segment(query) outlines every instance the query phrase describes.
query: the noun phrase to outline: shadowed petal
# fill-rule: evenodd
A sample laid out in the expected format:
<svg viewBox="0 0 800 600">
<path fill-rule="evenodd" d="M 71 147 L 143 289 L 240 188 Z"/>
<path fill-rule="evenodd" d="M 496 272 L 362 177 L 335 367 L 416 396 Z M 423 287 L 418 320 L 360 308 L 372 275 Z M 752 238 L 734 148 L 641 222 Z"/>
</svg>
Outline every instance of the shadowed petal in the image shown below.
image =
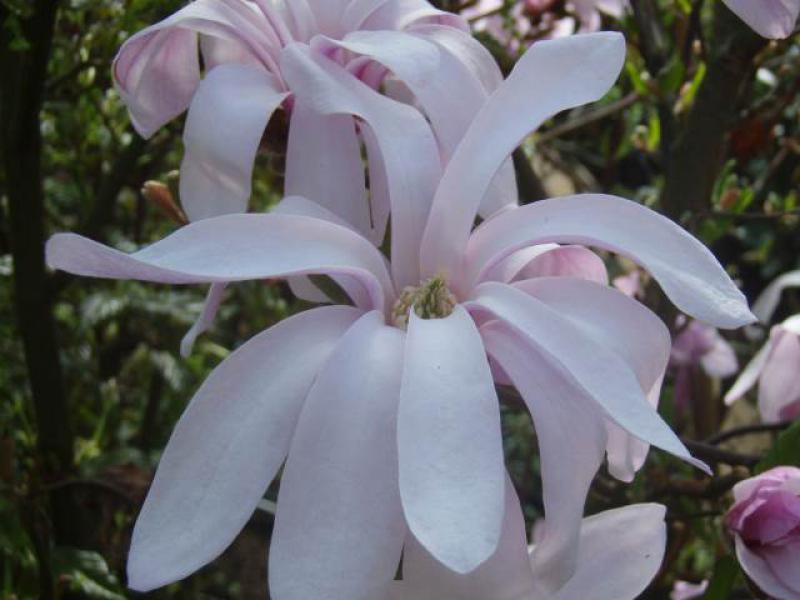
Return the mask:
<svg viewBox="0 0 800 600">
<path fill-rule="evenodd" d="M 255 337 L 233 353 L 212 372 L 190 403 L 175 428 L 161 460 L 156 475 L 134 529 L 128 564 L 129 586 L 139 591 L 146 591 L 183 578 L 219 555 L 231 542 L 248 520 L 285 457 L 306 395 L 318 371 L 339 339 L 360 315 L 360 311 L 347 307 L 325 307 L 294 316 Z"/>
<path fill-rule="evenodd" d="M 406 530 L 398 488 L 396 427 L 398 399 L 403 358 L 404 334 L 398 329 L 386 326 L 380 313 L 372 312 L 361 318 L 341 340 L 317 378 L 302 410 L 281 481 L 269 566 L 270 590 L 278 599 L 373 600 L 377 591 L 393 580 L 400 558 Z"/>
<path fill-rule="evenodd" d="M 735 535 L 735 549 L 737 558 L 743 570 L 758 586 L 764 592 L 773 598 L 788 599 L 796 598 L 799 591 L 790 587 L 779 578 L 765 559 L 749 549 L 739 535 Z"/>
<path fill-rule="evenodd" d="M 793 271 L 784 274 L 778 277 L 770 283 L 758 297 L 754 303 L 752 308 L 753 312 L 762 323 L 769 323 L 779 303 L 782 292 L 787 288 L 800 286 L 800 271 Z"/>
<path fill-rule="evenodd" d="M 603 416 L 585 397 L 585 393 L 562 374 L 550 367 L 546 358 L 529 345 L 505 324 L 494 322 L 483 327 L 481 333 L 491 355 L 500 364 L 522 396 L 532 415 L 539 445 L 545 515 L 544 530 L 532 563 L 537 586 L 546 592 L 547 597 L 564 585 L 575 571 L 578 549 L 578 536 L 588 489 L 602 461 L 606 443 L 606 434 Z M 565 437 L 570 439 L 568 451 L 564 443 Z"/>
<path fill-rule="evenodd" d="M 711 252 L 697 240 L 670 220 L 639 204 L 613 196 L 597 194 L 585 194 L 540 201 L 500 214 L 486 222 L 472 234 L 467 251 L 467 283 L 477 281 L 496 263 L 520 248 L 532 245 L 555 242 L 596 246 L 627 256 L 647 269 L 659 283 L 668 296 L 685 313 L 720 328 L 734 328 L 754 321 L 744 295 L 739 291 Z"/>
<path fill-rule="evenodd" d="M 400 467 L 400 487 L 406 519 L 413 534 L 428 551 L 449 568 L 460 573 L 470 572 L 494 553 L 500 534 L 504 503 L 503 460 L 499 406 L 483 345 L 474 324 L 464 309 L 459 306 L 447 318 L 422 320 L 411 311 L 408 331 L 398 421 L 398 436 Z"/>
<path fill-rule="evenodd" d="M 438 151 L 430 127 L 420 113 L 412 108 L 383 96 L 355 79 L 337 64 L 323 56 L 314 54 L 306 47 L 295 44 L 284 49 L 281 60 L 284 76 L 292 89 L 312 109 L 327 115 L 341 114 L 357 116 L 368 124 L 378 144 L 385 169 L 392 210 L 391 258 L 393 275 L 398 288 L 419 283 L 419 242 L 429 211 L 432 195 L 440 175 Z"/>
<path fill-rule="evenodd" d="M 723 0 L 727 7 L 732 11 L 757 33 L 763 37 L 771 39 L 780 39 L 788 37 L 794 30 L 800 11 L 800 0 L 760 0 L 756 3 L 752 0 Z"/>
<path fill-rule="evenodd" d="M 254 161 L 264 130 L 271 115 L 289 94 L 280 89 L 279 82 L 262 68 L 247 65 L 229 64 L 217 67 L 210 71 L 200 84 L 190 105 L 183 136 L 185 151 L 180 170 L 180 198 L 187 215 L 193 221 L 218 215 L 245 211 L 250 197 Z"/>
<path fill-rule="evenodd" d="M 625 49 L 624 37 L 616 33 L 599 33 L 537 43 L 518 61 L 509 77 L 500 85 L 477 115 L 467 131 L 447 167 L 437 190 L 423 242 L 421 253 L 423 277 L 429 277 L 441 272 L 446 275 L 458 275 L 461 261 L 479 204 L 500 166 L 527 135 L 553 114 L 600 98 L 614 82 L 624 61 Z"/>
</svg>

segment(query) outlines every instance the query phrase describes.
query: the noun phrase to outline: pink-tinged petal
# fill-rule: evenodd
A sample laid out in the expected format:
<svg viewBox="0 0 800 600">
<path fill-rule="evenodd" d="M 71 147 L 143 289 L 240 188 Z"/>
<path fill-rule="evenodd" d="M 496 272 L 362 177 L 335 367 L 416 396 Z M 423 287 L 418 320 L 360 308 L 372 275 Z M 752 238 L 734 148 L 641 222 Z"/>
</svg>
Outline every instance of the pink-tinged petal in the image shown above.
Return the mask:
<svg viewBox="0 0 800 600">
<path fill-rule="evenodd" d="M 632 298 L 641 298 L 643 294 L 643 288 L 641 278 L 641 274 L 638 269 L 634 269 L 627 274 L 616 277 L 612 282 L 614 286 L 623 293 Z"/>
<path fill-rule="evenodd" d="M 284 190 L 286 195 L 304 197 L 321 205 L 351 225 L 354 229 L 375 242 L 371 222 L 360 147 L 353 118 L 348 115 L 322 115 L 307 107 L 302 98 L 298 98 L 293 107 L 288 141 Z"/>
<path fill-rule="evenodd" d="M 710 581 L 704 580 L 699 583 L 695 583 L 678 580 L 674 584 L 670 596 L 670 600 L 692 600 L 703 597 L 708 587 Z"/>
<path fill-rule="evenodd" d="M 262 68 L 247 65 L 229 64 L 220 66 L 210 71 L 200 84 L 190 105 L 183 136 L 185 151 L 180 171 L 180 199 L 187 216 L 193 221 L 225 214 L 245 211 L 249 202 L 254 161 L 264 130 L 271 115 L 289 94 L 281 90 L 279 82 Z"/>
<path fill-rule="evenodd" d="M 615 33 L 602 33 L 537 43 L 518 61 L 509 77 L 499 86 L 476 116 L 446 168 L 434 200 L 421 251 L 423 276 L 428 277 L 440 272 L 451 275 L 459 274 L 464 251 L 477 211 L 491 181 L 502 164 L 527 135 L 548 118 L 556 113 L 600 98 L 614 82 L 624 61 L 625 49 L 624 37 Z"/>
<path fill-rule="evenodd" d="M 767 423 L 780 422 L 783 408 L 796 402 L 800 397 L 800 372 L 797 367 L 800 363 L 800 337 L 780 327 L 776 327 L 770 337 L 772 350 L 765 364 L 759 380 L 758 399 L 759 410 L 762 420 Z"/>
<path fill-rule="evenodd" d="M 343 25 L 343 14 L 352 0 L 309 0 L 309 5 L 312 10 L 316 20 L 318 33 L 334 37 L 340 37 L 346 34 L 348 30 Z"/>
<path fill-rule="evenodd" d="M 773 545 L 763 548 L 763 555 L 767 563 L 780 582 L 794 591 L 792 598 L 800 597 L 800 541 L 794 540 L 781 546 Z"/>
<path fill-rule="evenodd" d="M 421 24 L 436 24 L 448 26 L 468 33 L 469 28 L 466 22 L 458 15 L 445 11 L 437 9 L 427 0 L 390 0 L 379 3 L 379 7 L 364 20 L 359 28 L 367 30 L 401 30 Z"/>
<path fill-rule="evenodd" d="M 701 358 L 701 365 L 708 375 L 719 378 L 725 378 L 735 374 L 738 370 L 738 360 L 732 346 L 716 331 L 714 331 L 712 348 Z"/>
<path fill-rule="evenodd" d="M 350 307 L 326 307 L 299 314 L 258 335 L 234 352 L 211 373 L 190 403 L 175 428 L 161 460 L 156 475 L 134 529 L 128 563 L 129 586 L 136 590 L 147 591 L 183 578 L 218 556 L 231 542 L 248 520 L 286 456 L 304 400 L 318 372 L 340 338 L 361 314 Z"/>
<path fill-rule="evenodd" d="M 197 337 L 206 331 L 212 326 L 223 299 L 224 292 L 227 286 L 225 283 L 216 283 L 211 285 L 203 306 L 202 312 L 181 341 L 180 348 L 180 353 L 183 358 L 188 358 L 192 351 Z"/>
<path fill-rule="evenodd" d="M 268 69 L 277 74 L 277 66 L 272 56 L 278 45 L 276 39 L 270 35 L 269 25 L 253 5 L 243 2 L 224 0 L 196 0 L 164 20 L 139 32 L 124 43 L 114 61 L 113 72 L 116 86 L 131 115 L 134 126 L 141 135 L 149 137 L 164 124 L 184 111 L 188 106 L 200 79 L 200 66 L 198 58 L 198 34 L 220 38 L 243 46 Z"/>
<path fill-rule="evenodd" d="M 763 37 L 771 39 L 784 39 L 793 33 L 800 11 L 800 0 L 760 0 L 756 3 L 752 0 L 723 0 L 729 9 L 757 33 Z"/>
<path fill-rule="evenodd" d="M 496 263 L 520 248 L 543 243 L 570 243 L 595 246 L 625 255 L 645 267 L 659 283 L 669 298 L 685 313 L 721 328 L 734 328 L 754 321 L 744 295 L 739 291 L 711 252 L 696 239 L 668 219 L 641 205 L 618 197 L 598 194 L 585 194 L 540 201 L 500 214 L 481 225 L 470 238 L 466 256 L 467 286 L 476 281 Z"/>
<path fill-rule="evenodd" d="M 317 377 L 301 413 L 281 481 L 269 565 L 270 590 L 276 598 L 304 600 L 373 599 L 376 592 L 394 579 L 407 531 L 399 495 L 397 467 L 397 409 L 403 360 L 404 333 L 386 325 L 378 311 L 363 316 L 341 340 Z"/>
<path fill-rule="evenodd" d="M 604 285 L 608 285 L 608 274 L 603 260 L 588 248 L 573 245 L 554 248 L 536 256 L 517 273 L 516 279 L 521 280 L 548 277 L 570 277 L 598 283 Z"/>
<path fill-rule="evenodd" d="M 669 331 L 660 319 L 642 304 L 607 286 L 590 281 L 565 277 L 529 279 L 514 285 L 570 321 L 598 344 L 611 350 L 623 359 L 635 376 L 654 411 L 658 404 L 661 386 L 669 360 L 671 341 Z M 648 445 L 632 437 L 614 423 L 609 423 L 608 459 L 610 472 L 619 479 L 630 481 L 643 463 L 648 451 Z"/>
<path fill-rule="evenodd" d="M 730 389 L 725 395 L 724 400 L 726 405 L 730 405 L 734 402 L 742 397 L 755 385 L 762 373 L 766 365 L 773 348 L 773 344 L 770 339 L 756 354 L 742 371 L 739 376 Z"/>
<path fill-rule="evenodd" d="M 516 492 L 510 479 L 506 477 L 504 518 L 498 548 L 489 559 L 472 572 L 465 574 L 456 573 L 439 562 L 410 534 L 407 539 L 403 556 L 403 598 L 408 600 L 518 600 L 531 597 L 533 592 L 533 574 L 528 557 L 526 535 L 526 526 Z"/>
<path fill-rule="evenodd" d="M 628 363 L 616 352 L 593 339 L 586 330 L 541 301 L 507 284 L 486 283 L 476 288 L 470 301 L 464 305 L 476 313 L 486 312 L 503 321 L 525 338 L 544 358 L 551 369 L 565 377 L 594 400 L 606 416 L 644 442 L 648 442 L 706 471 L 708 467 L 692 457 L 679 439 L 648 402 L 640 384 Z"/>
<path fill-rule="evenodd" d="M 504 475 L 499 406 L 484 348 L 476 327 L 464 309 L 457 305 L 454 312 L 447 318 L 424 320 L 411 311 L 406 343 L 398 422 L 398 436 L 400 467 L 400 487 L 406 519 L 413 534 L 429 552 L 447 567 L 459 573 L 472 571 L 494 553 L 500 536 L 504 502 Z"/>
<path fill-rule="evenodd" d="M 772 281 L 757 298 L 752 307 L 753 312 L 762 323 L 769 323 L 779 303 L 782 292 L 786 289 L 800 286 L 800 271 L 793 271 L 784 274 Z"/>
<path fill-rule="evenodd" d="M 204 71 L 209 72 L 218 66 L 226 64 L 235 64 L 248 65 L 256 67 L 263 67 L 261 62 L 256 55 L 251 52 L 246 45 L 236 40 L 205 35 L 201 35 L 199 40 L 200 46 L 200 50 L 203 60 Z"/>
<path fill-rule="evenodd" d="M 361 136 L 367 156 L 368 164 L 369 190 L 369 200 L 370 222 L 373 230 L 370 238 L 376 246 L 382 246 L 385 241 L 391 208 L 390 187 L 383 157 L 377 137 L 369 127 L 361 128 Z"/>
<path fill-rule="evenodd" d="M 574 575 L 552 600 L 609 600 L 633 600 L 641 594 L 656 575 L 662 563 L 667 541 L 664 506 L 657 504 L 634 504 L 624 507 L 606 511 L 584 519 L 581 527 L 577 569 Z M 531 556 L 535 560 L 537 550 L 535 547 Z"/>
<path fill-rule="evenodd" d="M 578 537 L 586 497 L 590 485 L 602 462 L 606 441 L 603 415 L 585 397 L 585 392 L 575 385 L 568 376 L 551 368 L 546 357 L 503 323 L 496 322 L 485 325 L 481 331 L 488 350 L 509 376 L 531 412 L 538 439 L 541 468 L 545 518 L 532 563 L 537 585 L 544 591 L 543 597 L 549 597 L 565 584 L 575 572 L 578 553 Z M 570 437 L 569 452 L 564 449 L 564 435 Z"/>
<path fill-rule="evenodd" d="M 368 241 L 346 228 L 314 218 L 287 215 L 237 214 L 205 219 L 183 227 L 164 239 L 132 254 L 126 254 L 75 234 L 57 234 L 48 241 L 46 250 L 48 266 L 78 275 L 114 279 L 130 279 L 172 284 L 217 283 L 307 274 L 348 275 L 360 281 L 370 301 L 364 308 L 384 308 L 384 303 L 393 301 L 393 287 L 382 256 Z"/>
<path fill-rule="evenodd" d="M 291 33 L 291 38 L 297 41 L 306 42 L 318 32 L 318 26 L 312 9 L 308 0 L 293 0 L 290 2 L 281 2 L 277 5 L 277 9 L 282 12 L 283 20 Z"/>
<path fill-rule="evenodd" d="M 742 568 L 761 590 L 770 596 L 782 600 L 791 600 L 798 597 L 800 589 L 792 589 L 778 577 L 766 560 L 748 548 L 739 535 L 735 535 L 735 548 L 737 558 Z"/>
<path fill-rule="evenodd" d="M 487 271 L 484 277 L 485 281 L 495 281 L 503 283 L 509 283 L 517 278 L 521 270 L 527 266 L 532 261 L 544 253 L 560 248 L 559 244 L 543 244 L 524 248 L 511 254 L 500 261 Z"/>
<path fill-rule="evenodd" d="M 284 49 L 281 61 L 284 77 L 296 95 L 319 113 L 353 115 L 363 120 L 370 128 L 378 144 L 385 168 L 392 210 L 391 260 L 394 280 L 398 288 L 419 283 L 419 244 L 428 214 L 432 195 L 440 175 L 438 151 L 430 127 L 423 117 L 414 109 L 385 97 L 356 80 L 341 67 L 326 57 L 313 53 L 306 47 L 295 44 Z"/>
</svg>

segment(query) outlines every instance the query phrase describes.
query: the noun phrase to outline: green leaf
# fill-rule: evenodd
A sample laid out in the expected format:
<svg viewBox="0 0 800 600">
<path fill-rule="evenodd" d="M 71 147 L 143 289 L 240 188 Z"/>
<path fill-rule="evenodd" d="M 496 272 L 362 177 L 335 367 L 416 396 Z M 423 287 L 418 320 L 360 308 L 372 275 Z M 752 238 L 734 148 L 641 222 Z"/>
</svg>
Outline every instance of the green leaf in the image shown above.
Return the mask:
<svg viewBox="0 0 800 600">
<path fill-rule="evenodd" d="M 795 466 L 800 466 L 800 421 L 797 421 L 782 433 L 778 437 L 772 448 L 756 467 L 756 472 L 761 473 L 771 468 L 784 465 Z"/>
<path fill-rule="evenodd" d="M 734 558 L 728 555 L 721 558 L 716 563 L 713 574 L 708 587 L 701 600 L 728 600 L 731 596 L 737 575 L 739 571 L 738 566 Z"/>
<path fill-rule="evenodd" d="M 59 547 L 54 550 L 53 557 L 54 570 L 61 580 L 67 582 L 70 591 L 77 593 L 86 598 L 100 600 L 126 600 L 119 583 L 116 578 L 111 572 L 103 557 L 99 553 L 68 547 Z"/>
</svg>

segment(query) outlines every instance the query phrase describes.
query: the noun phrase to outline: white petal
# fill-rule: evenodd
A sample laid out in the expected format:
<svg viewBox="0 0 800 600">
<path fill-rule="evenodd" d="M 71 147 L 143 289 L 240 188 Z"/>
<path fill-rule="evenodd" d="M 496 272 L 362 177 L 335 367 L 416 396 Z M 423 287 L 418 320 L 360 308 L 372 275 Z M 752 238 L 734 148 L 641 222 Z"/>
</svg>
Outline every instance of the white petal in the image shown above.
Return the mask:
<svg viewBox="0 0 800 600">
<path fill-rule="evenodd" d="M 465 573 L 474 569 L 495 552 L 501 530 L 504 501 L 504 475 L 499 406 L 483 345 L 473 322 L 464 309 L 458 306 L 448 318 L 423 320 L 412 311 L 410 315 L 398 420 L 401 495 L 407 521 L 416 538 L 440 561 L 456 572 Z"/>
<path fill-rule="evenodd" d="M 423 276 L 428 277 L 440 272 L 450 275 L 457 274 L 478 207 L 492 179 L 502 164 L 527 135 L 553 114 L 600 98 L 614 82 L 624 61 L 625 49 L 624 37 L 615 33 L 602 33 L 536 43 L 517 63 L 510 76 L 497 89 L 475 118 L 446 169 L 436 193 L 421 252 Z"/>
<path fill-rule="evenodd" d="M 202 220 L 186 226 L 160 241 L 129 255 L 74 234 L 57 234 L 47 242 L 47 265 L 78 275 L 116 279 L 131 279 L 175 284 L 226 282 L 309 274 L 348 275 L 360 281 L 370 299 L 367 308 L 384 308 L 384 302 L 391 302 L 394 292 L 381 254 L 367 241 L 348 229 L 322 220 L 302 216 L 276 215 L 234 214 Z"/>
<path fill-rule="evenodd" d="M 725 396 L 724 399 L 726 405 L 730 405 L 734 402 L 742 397 L 755 385 L 762 373 L 773 348 L 773 343 L 771 339 L 765 343 L 742 371 L 739 376 Z"/>
<path fill-rule="evenodd" d="M 760 0 L 756 3 L 752 0 L 723 0 L 727 6 L 749 26 L 761 36 L 770 39 L 780 39 L 788 37 L 794 29 L 800 12 L 800 0 Z"/>
<path fill-rule="evenodd" d="M 628 364 L 614 351 L 599 344 L 581 328 L 542 302 L 510 286 L 486 282 L 476 289 L 470 302 L 464 303 L 470 311 L 487 312 L 513 327 L 547 360 L 549 367 L 565 376 L 595 400 L 606 416 L 641 440 L 652 444 L 704 470 L 706 466 L 692 457 L 679 439 L 648 402 L 640 385 Z"/>
<path fill-rule="evenodd" d="M 565 584 L 575 571 L 578 552 L 578 535 L 588 489 L 602 461 L 606 443 L 606 433 L 602 414 L 586 400 L 584 391 L 574 385 L 567 377 L 550 367 L 546 358 L 506 325 L 496 322 L 483 327 L 481 331 L 488 350 L 509 376 L 525 401 L 532 415 L 539 445 L 545 515 L 543 535 L 540 539 L 532 564 L 538 587 L 546 591 L 548 597 Z M 568 450 L 564 444 L 565 436 L 570 440 Z"/>
<path fill-rule="evenodd" d="M 396 423 L 403 354 L 404 335 L 400 330 L 385 326 L 381 313 L 371 312 L 359 320 L 341 340 L 314 383 L 301 413 L 282 478 L 269 564 L 270 590 L 275 597 L 287 600 L 326 599 L 372 600 L 376 591 L 392 581 L 399 563 L 406 531 L 398 489 Z"/>
<path fill-rule="evenodd" d="M 277 80 L 261 68 L 247 65 L 227 64 L 213 69 L 201 82 L 190 105 L 184 132 L 185 151 L 180 171 L 180 200 L 187 215 L 192 221 L 224 214 L 245 211 L 250 197 L 253 165 L 263 132 L 271 115 L 289 94 L 281 90 Z"/>
<path fill-rule="evenodd" d="M 419 244 L 428 214 L 432 195 L 440 175 L 438 149 L 429 125 L 415 109 L 382 96 L 356 79 L 337 64 L 323 56 L 311 53 L 309 49 L 295 44 L 284 49 L 281 62 L 284 76 L 293 91 L 313 109 L 323 114 L 342 114 L 358 116 L 369 126 L 378 144 L 384 164 L 392 210 L 391 260 L 394 280 L 398 288 L 419 283 Z"/>
<path fill-rule="evenodd" d="M 408 536 L 403 555 L 403 597 L 407 600 L 518 600 L 531 597 L 533 589 L 533 574 L 528 557 L 526 537 L 526 526 L 517 495 L 510 478 L 506 477 L 504 517 L 501 536 L 496 552 L 484 563 L 467 575 L 456 573 L 437 561 L 412 535 Z"/>
<path fill-rule="evenodd" d="M 627 256 L 649 270 L 673 302 L 685 313 L 718 327 L 735 328 L 753 321 L 744 296 L 736 287 L 711 252 L 696 239 L 668 219 L 641 205 L 618 197 L 598 194 L 584 194 L 541 201 L 500 214 L 486 222 L 476 230 L 470 239 L 466 257 L 467 282 L 480 281 L 484 273 L 504 257 L 523 247 L 546 243 L 570 243 L 600 247 Z"/>
<path fill-rule="evenodd" d="M 217 313 L 221 304 L 227 284 L 223 283 L 215 283 L 210 286 L 209 291 L 203 305 L 202 312 L 181 341 L 180 350 L 182 358 L 187 358 L 191 353 L 197 337 L 206 331 L 212 326 Z"/>
<path fill-rule="evenodd" d="M 658 504 L 635 504 L 616 509 L 608 510 L 584 519 L 581 528 L 578 567 L 571 580 L 551 600 L 609 600 L 633 600 L 641 594 L 656 575 L 662 563 L 666 547 L 666 525 L 664 521 L 665 507 Z M 533 560 L 537 551 L 534 547 Z"/>
<path fill-rule="evenodd" d="M 129 586 L 139 591 L 146 591 L 183 578 L 219 555 L 231 542 L 248 520 L 285 457 L 306 395 L 319 369 L 330 354 L 338 340 L 360 315 L 358 310 L 346 307 L 327 307 L 299 314 L 256 336 L 232 354 L 212 372 L 190 403 L 175 428 L 161 460 L 156 475 L 134 529 L 128 563 Z"/>
<path fill-rule="evenodd" d="M 359 143 L 353 118 L 347 115 L 322 115 L 308 108 L 301 98 L 293 106 L 287 151 L 285 179 L 285 195 L 306 198 L 323 206 L 342 219 L 367 238 L 371 237 L 370 209 L 365 186 L 364 170 Z"/>
<path fill-rule="evenodd" d="M 769 323 L 779 303 L 782 292 L 787 288 L 800 286 L 800 271 L 791 271 L 780 276 L 771 282 L 758 297 L 753 304 L 753 312 L 762 323 Z"/>
</svg>

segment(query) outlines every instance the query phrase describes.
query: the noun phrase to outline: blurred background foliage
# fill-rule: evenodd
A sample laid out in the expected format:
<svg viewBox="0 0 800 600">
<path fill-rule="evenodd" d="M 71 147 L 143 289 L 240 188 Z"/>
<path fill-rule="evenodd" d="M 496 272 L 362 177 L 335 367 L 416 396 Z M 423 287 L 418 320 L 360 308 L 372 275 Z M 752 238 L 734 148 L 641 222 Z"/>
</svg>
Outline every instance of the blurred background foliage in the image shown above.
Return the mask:
<svg viewBox="0 0 800 600">
<path fill-rule="evenodd" d="M 213 330 L 201 337 L 189 359 L 179 357 L 180 340 L 200 311 L 205 290 L 73 278 L 62 273 L 44 273 L 39 280 L 15 282 L 15 265 L 37 260 L 36 248 L 53 231 L 76 231 L 127 250 L 163 237 L 179 226 L 174 212 L 139 191 L 148 179 L 173 185 L 182 150 L 180 118 L 146 142 L 134 133 L 110 77 L 111 59 L 127 36 L 173 12 L 182 3 L 171 0 L 72 0 L 60 2 L 0 0 L 0 76 L 3 137 L 0 176 L 0 592 L 3 598 L 125 598 L 124 563 L 132 523 L 172 427 L 195 390 L 215 364 L 254 333 L 303 307 L 280 282 L 233 285 Z M 737 22 L 714 0 L 633 0 L 635 11 L 605 27 L 625 31 L 629 47 L 627 62 L 616 87 L 600 102 L 559 115 L 524 143 L 515 156 L 523 201 L 578 191 L 601 190 L 629 197 L 661 210 L 691 229 L 714 250 L 751 299 L 776 275 L 798 267 L 798 181 L 800 177 L 800 46 L 794 40 L 766 43 Z M 746 597 L 745 581 L 727 556 L 727 542 L 718 525 L 731 484 L 747 475 L 776 436 L 767 433 L 735 440 L 729 450 L 744 459 L 718 460 L 720 475 L 711 480 L 654 451 L 634 484 L 621 485 L 602 472 L 591 490 L 588 513 L 634 501 L 658 501 L 669 505 L 670 543 L 664 568 L 647 597 L 666 597 L 675 578 L 696 581 L 715 576 L 707 597 Z M 155 598 L 264 598 L 267 548 L 275 490 L 271 488 L 261 509 L 225 556 L 184 582 L 151 594 Z M 535 435 L 529 418 L 512 396 L 503 406 L 508 462 L 531 524 L 542 514 Z M 718 392 L 708 396 L 716 404 L 710 422 L 674 413 L 668 380 L 661 412 L 686 439 L 703 440 L 715 431 L 757 421 L 754 409 L 744 402 L 728 415 L 721 411 Z M 257 209 L 265 209 L 280 196 L 285 121 L 272 121 L 255 180 L 254 199 Z M 43 337 L 32 329 L 52 319 L 58 362 L 24 349 Z M 19 185 L 39 186 L 42 211 L 12 199 Z M 516 55 L 483 32 L 480 37 L 507 70 Z M 38 71 L 24 58 L 45 56 L 39 94 L 20 91 Z M 32 109 L 41 138 L 40 156 L 24 142 L 35 134 L 18 115 Z M 726 333 L 745 363 L 756 349 L 740 332 Z M 41 177 L 21 184 L 14 178 L 32 161 L 41 163 Z M 778 317 L 799 312 L 800 295 L 789 293 Z M 36 15 L 56 11 L 52 40 Z M 648 300 L 667 320 L 675 319 L 656 292 Z M 25 285 L 43 302 L 32 314 Z M 35 392 L 37 376 L 53 384 L 46 392 Z M 608 256 L 612 276 L 628 267 Z M 32 248 L 29 255 L 12 259 L 14 246 Z M 796 453 L 797 443 L 772 452 Z M 53 431 L 66 440 L 54 450 Z M 456 10 L 459 2 L 439 3 Z"/>
</svg>

